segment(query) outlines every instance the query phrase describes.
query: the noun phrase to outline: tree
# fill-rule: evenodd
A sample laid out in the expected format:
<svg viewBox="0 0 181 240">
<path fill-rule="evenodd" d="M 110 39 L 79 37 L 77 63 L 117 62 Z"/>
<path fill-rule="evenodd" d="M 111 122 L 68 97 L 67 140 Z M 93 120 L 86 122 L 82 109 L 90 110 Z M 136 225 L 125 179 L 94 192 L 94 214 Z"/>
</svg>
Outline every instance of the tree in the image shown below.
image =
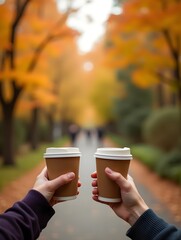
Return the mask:
<svg viewBox="0 0 181 240">
<path fill-rule="evenodd" d="M 181 110 L 181 81 L 180 60 L 181 50 L 180 46 L 181 36 L 181 31 L 179 27 L 181 22 L 181 17 L 180 13 L 181 9 L 181 1 L 179 0 L 162 1 L 162 0 L 157 1 L 145 0 L 132 0 L 128 1 L 125 1 L 123 5 L 123 13 L 118 16 L 113 16 L 110 18 L 109 29 L 110 33 L 114 33 L 110 37 L 109 41 L 111 42 L 112 55 L 114 59 L 114 66 L 124 67 L 133 64 L 137 67 L 132 76 L 134 83 L 141 87 L 148 87 L 158 83 L 168 84 L 172 90 L 177 92 L 179 106 Z"/>
<path fill-rule="evenodd" d="M 15 108 L 20 97 L 32 80 L 34 81 L 34 85 L 36 86 L 40 78 L 34 78 L 33 73 L 39 61 L 41 54 L 49 43 L 66 35 L 72 34 L 71 30 L 67 28 L 64 24 L 69 13 L 68 10 L 63 16 L 59 14 L 56 7 L 56 4 L 53 0 L 49 1 L 44 0 L 36 1 L 32 0 L 14 1 L 9 0 L 0 6 L 1 24 L 3 30 L 1 38 L 2 44 L 0 51 L 0 102 L 2 110 L 4 137 L 4 144 L 3 165 L 10 165 L 15 164 L 13 152 L 13 138 L 14 140 L 13 131 L 13 124 Z M 30 41 L 30 46 L 26 41 L 19 44 L 22 37 Z M 10 93 L 8 98 L 5 90 L 6 87 Z M 26 50 L 20 48 L 26 45 Z M 39 23 L 37 19 L 40 19 Z"/>
<path fill-rule="evenodd" d="M 143 141 L 142 134 L 142 130 L 143 124 L 145 120 L 149 115 L 151 111 L 152 105 L 152 95 L 150 89 L 144 89 L 137 86 L 132 82 L 131 77 L 132 71 L 134 71 L 134 67 L 130 67 L 128 68 L 123 70 L 123 69 L 117 71 L 117 77 L 119 81 L 123 84 L 124 88 L 124 94 L 117 99 L 115 106 L 115 111 L 117 116 L 117 120 L 118 130 L 121 134 L 132 142 L 139 142 Z"/>
</svg>

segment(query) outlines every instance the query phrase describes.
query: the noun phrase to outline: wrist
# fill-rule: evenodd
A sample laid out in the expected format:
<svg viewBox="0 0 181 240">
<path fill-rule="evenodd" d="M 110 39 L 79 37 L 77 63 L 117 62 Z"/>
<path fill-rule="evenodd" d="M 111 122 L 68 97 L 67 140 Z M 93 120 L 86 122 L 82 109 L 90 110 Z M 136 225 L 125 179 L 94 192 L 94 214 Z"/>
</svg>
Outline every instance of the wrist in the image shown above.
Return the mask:
<svg viewBox="0 0 181 240">
<path fill-rule="evenodd" d="M 128 219 L 128 222 L 132 227 L 135 223 L 140 217 L 143 213 L 149 209 L 147 205 L 144 203 L 138 206 L 133 207 L 130 212 L 130 215 Z"/>
</svg>

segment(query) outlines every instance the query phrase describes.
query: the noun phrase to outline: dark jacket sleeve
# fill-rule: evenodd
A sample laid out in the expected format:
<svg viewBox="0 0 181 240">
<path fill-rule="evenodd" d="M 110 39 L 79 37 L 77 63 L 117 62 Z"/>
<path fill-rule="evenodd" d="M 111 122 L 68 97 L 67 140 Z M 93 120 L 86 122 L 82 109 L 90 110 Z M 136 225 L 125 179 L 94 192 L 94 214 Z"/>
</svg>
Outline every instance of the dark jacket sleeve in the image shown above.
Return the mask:
<svg viewBox="0 0 181 240">
<path fill-rule="evenodd" d="M 174 225 L 171 225 L 166 222 L 162 219 L 157 216 L 151 209 L 149 209 L 142 215 L 132 227 L 128 230 L 127 235 L 129 237 L 133 240 L 180 240 L 181 238 L 181 229 L 177 229 Z"/>
<path fill-rule="evenodd" d="M 45 228 L 48 222 L 55 212 L 46 199 L 39 192 L 34 190 L 30 190 L 29 192 L 23 200 L 16 203 L 4 213 L 0 215 L 0 240 L 32 240 L 37 239 L 42 229 Z"/>
</svg>

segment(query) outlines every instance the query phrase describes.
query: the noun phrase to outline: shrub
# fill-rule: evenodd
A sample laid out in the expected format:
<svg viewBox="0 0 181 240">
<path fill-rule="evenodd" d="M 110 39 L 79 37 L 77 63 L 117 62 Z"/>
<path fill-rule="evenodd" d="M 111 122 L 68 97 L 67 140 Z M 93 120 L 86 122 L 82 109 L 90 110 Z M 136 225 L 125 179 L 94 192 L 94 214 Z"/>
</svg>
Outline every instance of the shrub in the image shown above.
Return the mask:
<svg viewBox="0 0 181 240">
<path fill-rule="evenodd" d="M 159 149 L 152 146 L 146 145 L 134 145 L 136 146 L 132 146 L 131 151 L 134 158 L 136 158 L 148 166 L 149 168 L 154 169 L 155 169 L 158 163 L 159 162 L 163 159 L 164 153 L 160 150 Z"/>
<path fill-rule="evenodd" d="M 144 137 L 147 142 L 152 145 L 160 148 L 166 151 L 169 151 L 173 149 L 178 143 L 180 135 L 179 122 L 179 109 L 175 108 L 167 108 L 163 109 L 160 109 L 150 116 L 146 121 L 144 125 L 143 131 Z"/>
<path fill-rule="evenodd" d="M 139 141 L 140 135 L 140 129 L 143 122 L 147 116 L 147 112 L 152 110 L 152 91 L 149 89 L 144 89 L 136 86 L 132 81 L 132 72 L 135 68 L 135 66 L 129 66 L 129 68 L 123 70 L 123 69 L 118 70 L 117 75 L 118 79 L 121 83 L 121 84 L 124 88 L 125 95 L 120 97 L 115 100 L 113 108 L 116 124 L 117 130 L 127 138 L 127 137 L 134 138 L 130 140 Z"/>
<path fill-rule="evenodd" d="M 176 149 L 168 154 L 157 164 L 157 168 L 156 169 L 160 176 L 166 177 L 178 182 L 179 183 L 181 183 L 181 150 Z"/>
<path fill-rule="evenodd" d="M 148 109 L 142 108 L 135 111 L 134 111 L 130 114 L 124 119 L 124 132 L 125 136 L 126 136 L 134 143 L 138 143 L 143 141 L 142 136 L 142 130 L 143 124 L 148 117 L 150 113 L 150 110 Z"/>
</svg>

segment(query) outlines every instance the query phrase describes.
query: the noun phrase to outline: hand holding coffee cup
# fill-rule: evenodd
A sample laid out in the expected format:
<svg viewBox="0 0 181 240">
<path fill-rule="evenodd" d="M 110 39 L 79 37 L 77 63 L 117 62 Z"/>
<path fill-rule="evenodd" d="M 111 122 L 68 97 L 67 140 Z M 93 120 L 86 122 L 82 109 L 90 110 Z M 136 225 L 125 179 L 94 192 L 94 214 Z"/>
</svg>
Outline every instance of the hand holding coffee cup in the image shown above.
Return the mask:
<svg viewBox="0 0 181 240">
<path fill-rule="evenodd" d="M 107 202 L 112 202 L 112 203 L 121 201 L 121 195 L 120 191 L 119 186 L 106 175 L 105 171 L 106 167 L 108 167 L 114 171 L 121 173 L 126 179 L 127 177 L 128 171 L 129 169 L 130 161 L 132 158 L 132 156 L 129 148 L 98 148 L 95 154 L 96 162 L 97 175 L 98 193 L 98 198 L 100 201 Z"/>
<path fill-rule="evenodd" d="M 48 176 L 49 180 L 55 179 L 56 178 L 61 175 L 68 173 L 73 172 L 75 175 L 74 179 L 70 182 L 64 185 L 57 189 L 53 197 L 54 201 L 63 201 L 75 199 L 77 197 L 78 187 L 79 166 L 80 158 L 81 154 L 78 148 L 70 147 L 64 148 L 66 147 L 62 148 L 47 148 L 45 153 L 44 156 L 46 163 L 48 171 Z"/>
</svg>

